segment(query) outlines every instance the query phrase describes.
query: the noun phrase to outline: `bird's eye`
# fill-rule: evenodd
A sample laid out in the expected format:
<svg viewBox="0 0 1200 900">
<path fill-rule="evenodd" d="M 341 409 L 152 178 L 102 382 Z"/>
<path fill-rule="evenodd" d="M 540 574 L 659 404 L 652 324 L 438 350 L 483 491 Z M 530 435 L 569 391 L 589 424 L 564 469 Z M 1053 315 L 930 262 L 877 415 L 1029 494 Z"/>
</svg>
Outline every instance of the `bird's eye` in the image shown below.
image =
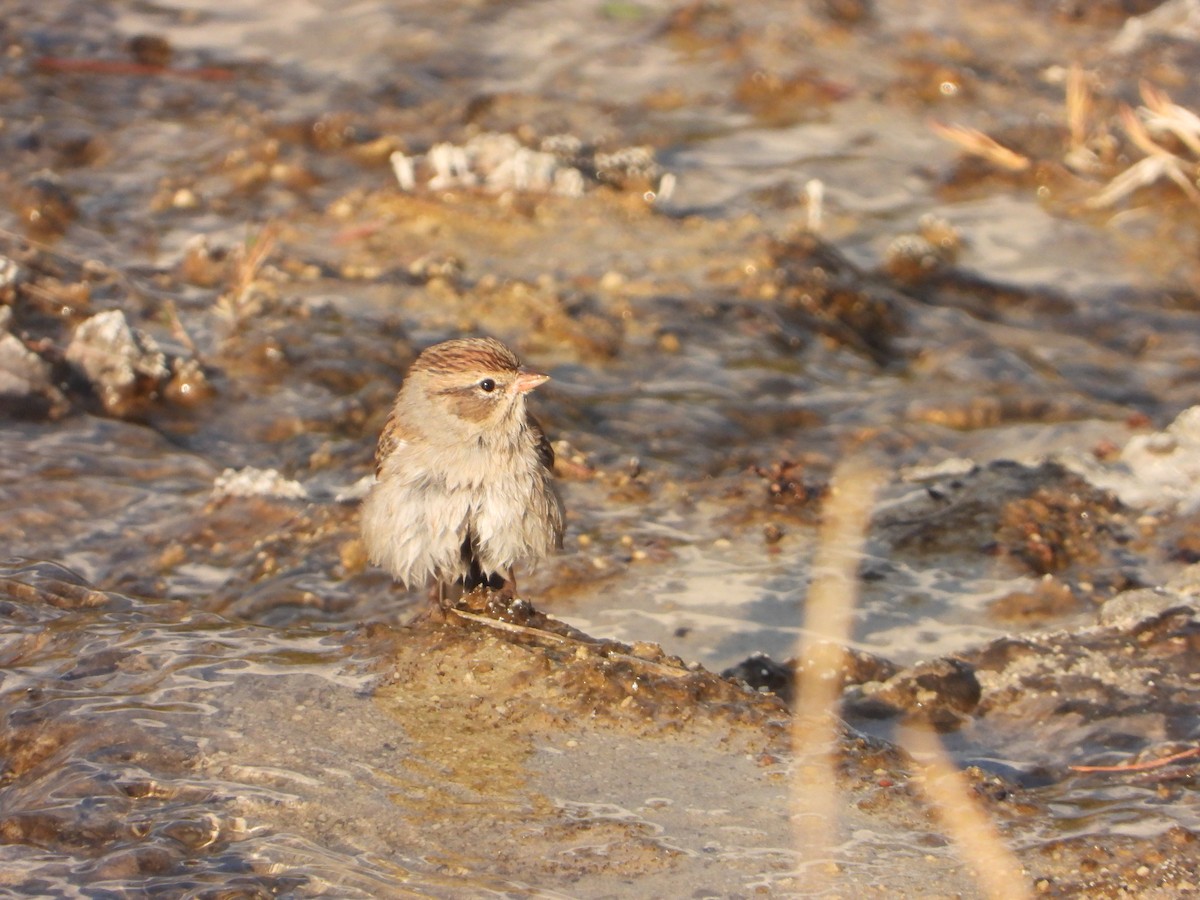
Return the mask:
<svg viewBox="0 0 1200 900">
<path fill-rule="evenodd" d="M 484 378 L 479 384 L 480 389 L 487 393 L 490 393 L 495 390 L 496 384 L 494 380 L 490 378 Z"/>
</svg>

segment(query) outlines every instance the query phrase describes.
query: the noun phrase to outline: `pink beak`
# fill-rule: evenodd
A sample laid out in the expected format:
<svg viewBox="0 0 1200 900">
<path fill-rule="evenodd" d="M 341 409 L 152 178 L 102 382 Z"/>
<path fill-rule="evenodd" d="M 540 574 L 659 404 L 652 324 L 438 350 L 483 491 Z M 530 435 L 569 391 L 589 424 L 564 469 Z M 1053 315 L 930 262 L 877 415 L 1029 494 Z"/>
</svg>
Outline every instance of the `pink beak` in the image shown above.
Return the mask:
<svg viewBox="0 0 1200 900">
<path fill-rule="evenodd" d="M 517 393 L 526 393 L 534 389 L 549 380 L 551 376 L 541 373 L 521 369 L 514 383 L 514 388 Z"/>
</svg>

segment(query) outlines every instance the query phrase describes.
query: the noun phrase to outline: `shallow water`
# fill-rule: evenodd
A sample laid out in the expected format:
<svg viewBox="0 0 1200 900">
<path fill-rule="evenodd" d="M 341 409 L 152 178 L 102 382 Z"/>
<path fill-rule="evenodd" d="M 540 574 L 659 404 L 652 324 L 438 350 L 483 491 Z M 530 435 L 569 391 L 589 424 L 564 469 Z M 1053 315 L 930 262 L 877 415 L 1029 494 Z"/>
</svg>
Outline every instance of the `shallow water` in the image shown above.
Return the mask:
<svg viewBox="0 0 1200 900">
<path fill-rule="evenodd" d="M 14 806 L 47 823 L 84 796 L 116 796 L 71 844 L 5 843 L 5 859 L 22 878 L 108 890 L 141 882 L 164 893 L 243 876 L 270 890 L 446 890 L 437 868 L 394 855 L 410 836 L 357 831 L 345 849 L 312 823 L 294 832 L 264 811 L 310 805 L 313 817 L 387 817 L 386 778 L 356 775 L 353 812 L 313 774 L 331 760 L 299 739 L 263 770 L 243 760 L 232 776 L 188 766 L 214 746 L 235 757 L 270 740 L 264 697 L 298 708 L 311 691 L 328 733 L 366 677 L 348 675 L 338 636 L 363 621 L 403 622 L 422 607 L 355 556 L 354 484 L 369 471 L 373 442 L 405 366 L 418 346 L 462 331 L 497 333 L 554 376 L 536 402 L 564 456 L 593 471 L 563 484 L 571 517 L 567 552 L 521 581 L 538 605 L 595 635 L 648 642 L 717 671 L 757 651 L 788 658 L 799 635 L 823 487 L 836 460 L 858 449 L 889 472 L 881 516 L 953 479 L 913 475 L 914 467 L 1062 455 L 1082 468 L 1200 400 L 1193 210 L 1164 190 L 1107 211 L 1082 208 L 1105 184 L 1063 170 L 1064 67 L 1076 59 L 1132 104 L 1141 60 L 1111 49 L 1122 20 L 1096 12 L 1077 21 L 1011 4 L 883 3 L 860 25 L 789 5 L 538 4 L 509 8 L 324 3 L 122 6 L 20 3 L 6 23 L 1 101 L 5 246 L 30 290 L 5 297 L 24 342 L 58 360 L 77 322 L 102 309 L 121 309 L 171 354 L 200 362 L 214 396 L 197 402 L 156 396 L 123 421 L 57 368 L 69 415 L 7 417 L 0 432 L 0 535 L 7 554 L 63 566 L 111 598 L 83 611 L 12 600 L 14 664 L 2 683 L 12 723 L 45 708 L 58 723 L 55 774 L 17 779 Z M 1166 512 L 1161 535 L 1128 541 L 1053 573 L 1078 596 L 1071 608 L 1017 622 L 993 614 L 992 601 L 1036 587 L 1042 574 L 973 540 L 919 552 L 878 534 L 867 545 L 853 644 L 904 664 L 981 645 L 1003 634 L 1090 624 L 1096 606 L 1124 586 L 1161 584 L 1188 560 L 1190 508 Z M 483 188 L 397 190 L 387 156 L 489 132 L 516 133 L 529 144 L 563 132 L 609 149 L 653 144 L 660 173 L 570 198 Z M 1060 803 L 1064 830 L 1131 833 L 1162 826 L 1142 790 L 1115 799 L 1088 785 Z M 928 127 L 929 118 L 998 132 L 1039 160 L 1032 175 L 979 172 Z M 954 258 L 912 282 L 888 274 L 889 249 L 930 213 L 956 228 Z M 141 836 L 119 827 L 123 765 L 173 784 Z M 172 71 L 71 70 L 62 61 L 127 61 L 126 40 L 150 32 L 170 42 Z M 28 184 L 53 171 L 76 207 L 59 233 L 31 228 Z M 276 469 L 307 497 L 229 496 L 213 489 L 224 470 Z M 963 761 L 989 755 L 1020 770 L 1044 762 L 1035 750 L 992 735 L 956 747 Z M 1180 40 L 1155 65 L 1177 102 L 1194 108 L 1190 46 Z M 194 875 L 183 875 L 174 822 L 217 831 Z M 241 282 L 222 256 L 273 239 L 265 263 Z M 805 186 L 823 183 L 822 246 L 806 248 L 796 231 L 814 219 Z M 813 497 L 771 494 L 771 467 L 791 463 Z M 109 743 L 147 741 L 149 762 L 131 763 L 93 740 Z M 188 254 L 197 234 L 218 249 L 208 270 Z M 481 890 L 500 889 L 475 859 L 461 865 Z M 364 703 L 358 712 L 384 743 L 390 725 Z M 209 823 L 214 795 L 233 813 Z M 105 865 L 78 849 L 101 840 Z"/>
</svg>

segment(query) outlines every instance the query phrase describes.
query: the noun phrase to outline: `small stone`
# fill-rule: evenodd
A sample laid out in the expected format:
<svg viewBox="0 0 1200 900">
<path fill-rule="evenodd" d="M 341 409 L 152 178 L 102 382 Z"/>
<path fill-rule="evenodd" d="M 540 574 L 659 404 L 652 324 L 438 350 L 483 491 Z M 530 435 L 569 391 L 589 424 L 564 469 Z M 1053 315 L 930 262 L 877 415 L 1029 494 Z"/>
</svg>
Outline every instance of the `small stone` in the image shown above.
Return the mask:
<svg viewBox="0 0 1200 900">
<path fill-rule="evenodd" d="M 199 206 L 199 199 L 195 192 L 189 188 L 180 188 L 174 192 L 171 198 L 171 205 L 174 209 L 185 210 L 194 209 Z"/>
<path fill-rule="evenodd" d="M 251 466 L 238 470 L 227 467 L 216 480 L 212 491 L 214 498 L 233 497 L 271 497 L 281 499 L 306 499 L 308 494 L 303 485 L 293 479 L 288 479 L 275 469 L 262 470 Z"/>
<path fill-rule="evenodd" d="M 661 646 L 655 643 L 643 641 L 636 641 L 631 646 L 631 654 L 639 658 L 649 660 L 658 660 L 663 658 L 665 654 Z"/>
<path fill-rule="evenodd" d="M 54 418 L 66 411 L 68 404 L 65 398 L 52 381 L 52 368 L 49 363 L 27 348 L 23 342 L 12 333 L 0 333 L 0 405 L 14 414 L 36 417 L 48 416 Z"/>
<path fill-rule="evenodd" d="M 149 335 L 131 328 L 123 312 L 112 310 L 94 315 L 78 326 L 65 354 L 66 360 L 86 378 L 107 413 L 117 416 L 127 415 L 143 400 L 156 394 L 170 376 L 165 355 Z"/>
<path fill-rule="evenodd" d="M 224 282 L 229 276 L 231 265 L 228 252 L 225 248 L 213 246 L 205 235 L 195 235 L 186 242 L 178 268 L 179 277 L 187 283 L 201 287 L 214 287 Z"/>
<path fill-rule="evenodd" d="M 43 236 L 62 234 L 78 215 L 76 204 L 59 177 L 51 172 L 42 172 L 27 181 L 17 193 L 16 202 L 18 215 L 32 233 Z"/>
<path fill-rule="evenodd" d="M 159 556 L 158 567 L 161 570 L 169 570 L 179 565 L 185 561 L 187 557 L 187 553 L 183 545 L 176 542 L 165 548 Z"/>
<path fill-rule="evenodd" d="M 885 250 L 883 261 L 883 270 L 891 277 L 901 282 L 910 283 L 918 282 L 938 269 L 941 264 L 941 255 L 938 249 L 925 238 L 918 235 L 901 235 L 893 240 Z"/>
<path fill-rule="evenodd" d="M 21 268 L 16 261 L 5 256 L 0 256 L 0 297 L 4 297 L 20 280 L 23 273 Z M 0 310 L 0 330 L 8 330 L 12 312 L 10 306 L 2 306 Z"/>
<path fill-rule="evenodd" d="M 165 67 L 170 64 L 173 51 L 168 39 L 160 35 L 152 34 L 139 34 L 130 38 L 127 46 L 130 54 L 136 62 L 143 65 L 155 67 Z"/>
<path fill-rule="evenodd" d="M 964 661 L 948 657 L 918 663 L 894 676 L 853 704 L 856 713 L 871 718 L 880 718 L 901 712 L 927 719 L 940 730 L 946 731 L 961 726 L 964 717 L 974 711 L 982 696 L 982 688 L 972 665 Z"/>
<path fill-rule="evenodd" d="M 174 359 L 171 366 L 172 374 L 163 391 L 165 397 L 183 406 L 193 406 L 214 396 L 215 391 L 208 380 L 200 363 L 194 359 Z"/>
<path fill-rule="evenodd" d="M 342 567 L 349 573 L 355 574 L 365 570 L 368 562 L 365 545 L 360 538 L 352 538 L 342 543 L 339 548 L 339 556 Z"/>
<path fill-rule="evenodd" d="M 1118 594 L 1106 602 L 1100 609 L 1098 615 L 1099 624 L 1106 626 L 1127 629 L 1141 622 L 1155 617 L 1173 608 L 1183 606 L 1195 607 L 1196 603 L 1170 590 L 1146 588 L 1126 591 Z"/>
</svg>

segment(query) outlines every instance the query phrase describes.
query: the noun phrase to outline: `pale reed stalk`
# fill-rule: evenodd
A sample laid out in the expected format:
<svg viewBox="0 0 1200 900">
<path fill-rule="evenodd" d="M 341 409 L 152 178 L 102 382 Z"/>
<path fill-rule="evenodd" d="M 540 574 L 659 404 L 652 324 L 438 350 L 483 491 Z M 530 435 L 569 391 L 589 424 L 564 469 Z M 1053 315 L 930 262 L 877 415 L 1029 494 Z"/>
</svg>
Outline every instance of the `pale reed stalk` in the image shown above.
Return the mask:
<svg viewBox="0 0 1200 900">
<path fill-rule="evenodd" d="M 930 726 L 912 726 L 904 728 L 900 742 L 919 762 L 922 778 L 921 787 L 933 805 L 939 821 L 985 897 L 991 900 L 1025 900 L 1032 896 L 1029 881 L 1016 857 L 1003 841 L 994 825 L 975 797 L 966 778 L 949 757 L 937 736 Z"/>
<path fill-rule="evenodd" d="M 839 729 L 838 701 L 842 687 L 843 648 L 849 640 L 857 591 L 857 571 L 880 473 L 853 457 L 838 467 L 825 508 L 813 568 L 814 573 L 807 597 L 804 627 L 798 642 L 796 659 L 803 665 L 792 722 L 792 745 L 795 758 L 792 811 L 795 837 L 805 878 L 805 890 L 819 894 L 837 872 L 833 854 L 837 832 L 836 752 Z"/>
</svg>

